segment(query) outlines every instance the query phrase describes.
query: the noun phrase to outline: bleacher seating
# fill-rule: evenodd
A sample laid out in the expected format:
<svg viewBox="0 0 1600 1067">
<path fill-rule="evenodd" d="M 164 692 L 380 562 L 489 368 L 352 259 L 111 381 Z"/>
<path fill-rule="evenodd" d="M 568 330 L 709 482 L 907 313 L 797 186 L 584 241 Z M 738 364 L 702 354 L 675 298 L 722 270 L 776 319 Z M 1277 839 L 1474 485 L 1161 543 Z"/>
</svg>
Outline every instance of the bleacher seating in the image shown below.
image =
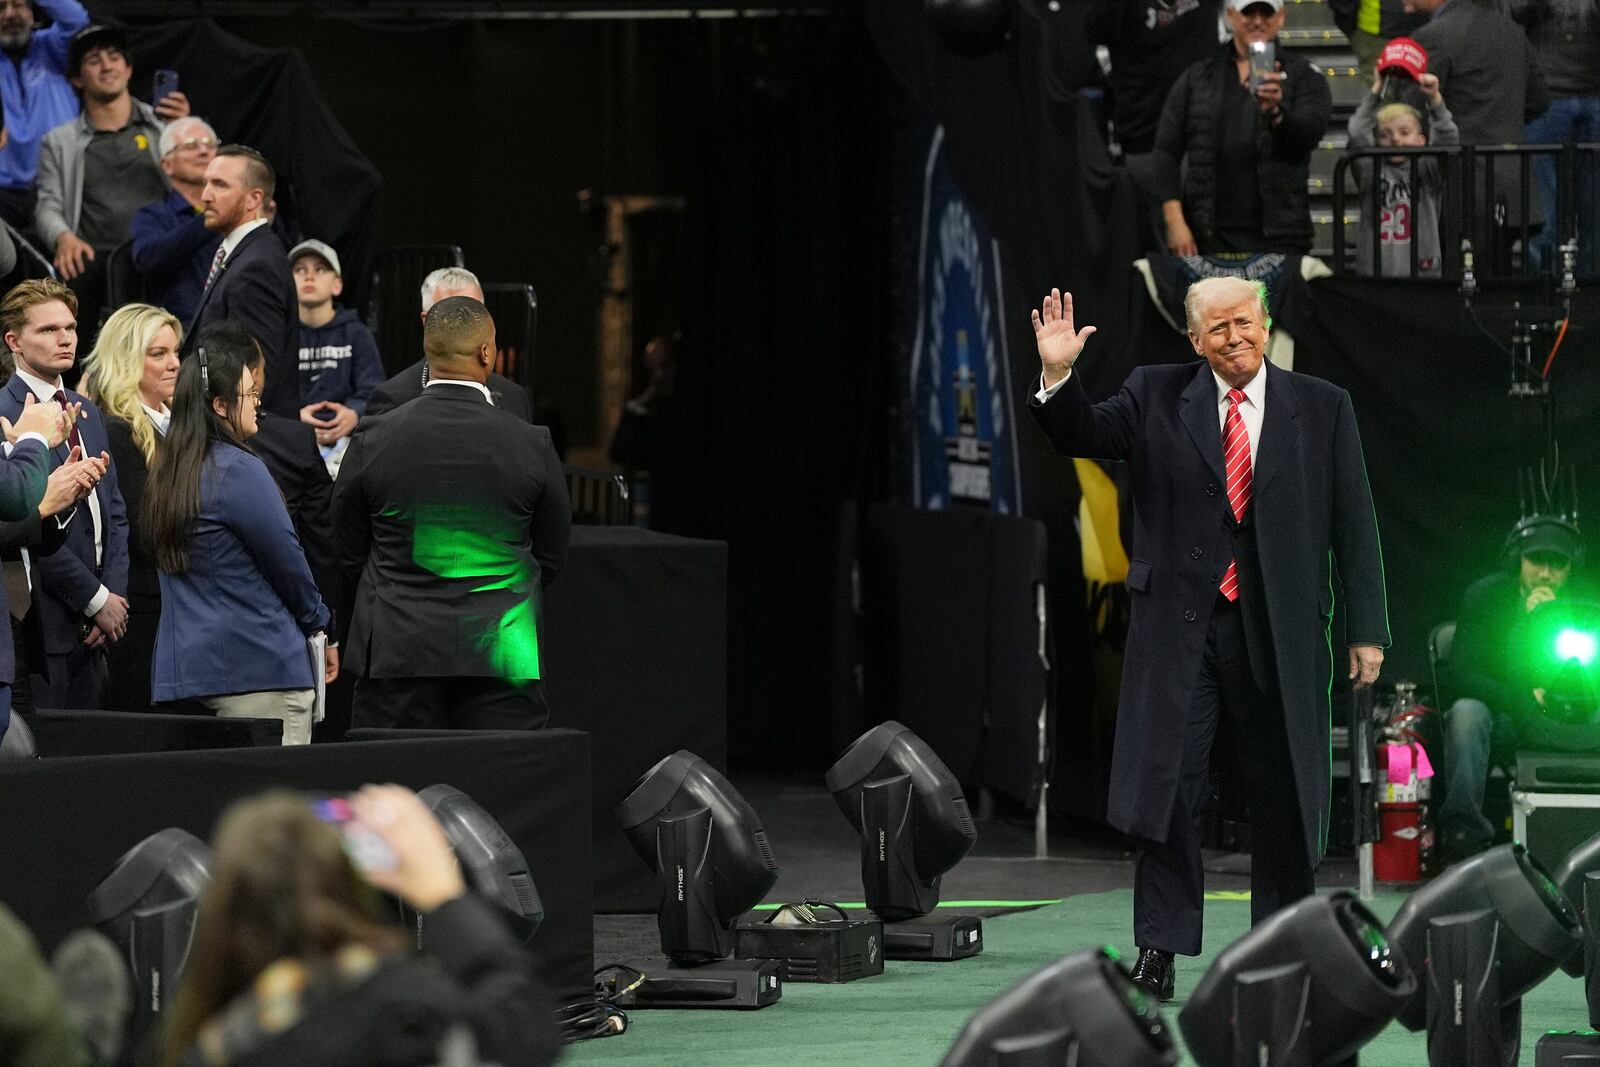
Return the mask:
<svg viewBox="0 0 1600 1067">
<path fill-rule="evenodd" d="M 1346 128 L 1348 119 L 1368 89 L 1359 75 L 1356 59 L 1344 34 L 1335 26 L 1328 0 L 1287 0 L 1285 28 L 1278 39 L 1285 51 L 1308 59 L 1328 78 L 1334 107 L 1327 134 L 1312 153 L 1309 180 L 1310 207 L 1315 237 L 1312 254 L 1331 262 L 1335 228 L 1332 183 L 1337 159 L 1343 154 L 1347 141 Z M 1345 211 L 1345 233 L 1353 235 L 1360 212 L 1353 194 Z"/>
</svg>

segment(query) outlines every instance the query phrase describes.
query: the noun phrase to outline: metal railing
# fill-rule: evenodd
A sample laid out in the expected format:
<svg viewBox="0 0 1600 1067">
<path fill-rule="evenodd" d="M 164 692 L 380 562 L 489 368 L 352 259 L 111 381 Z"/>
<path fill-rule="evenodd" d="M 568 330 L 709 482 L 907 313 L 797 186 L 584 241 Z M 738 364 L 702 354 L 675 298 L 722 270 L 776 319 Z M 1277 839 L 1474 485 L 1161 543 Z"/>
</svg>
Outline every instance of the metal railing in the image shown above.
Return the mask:
<svg viewBox="0 0 1600 1067">
<path fill-rule="evenodd" d="M 1414 221 L 1411 225 L 1409 270 L 1399 276 L 1433 275 L 1460 278 L 1464 246 L 1475 252 L 1475 269 L 1480 279 L 1560 272 L 1561 265 L 1554 257 L 1541 264 L 1533 253 L 1536 243 L 1557 249 L 1579 235 L 1580 219 L 1586 221 L 1590 232 L 1581 236 L 1584 259 L 1579 265 L 1580 273 L 1594 274 L 1600 267 L 1594 257 L 1595 227 L 1600 215 L 1600 144 L 1569 143 L 1538 145 L 1375 147 L 1353 150 L 1336 163 L 1333 180 L 1334 272 L 1349 274 L 1352 243 L 1345 231 L 1351 183 L 1359 185 L 1356 201 L 1363 217 L 1373 220 L 1362 239 L 1370 241 L 1370 274 L 1385 277 L 1382 250 L 1396 220 L 1385 218 L 1380 170 L 1390 158 L 1404 161 L 1414 205 L 1423 179 L 1436 172 L 1439 217 L 1440 263 L 1437 273 L 1422 261 Z M 1535 242 L 1547 216 L 1540 196 L 1537 163 L 1547 159 L 1555 168 L 1556 232 L 1548 241 Z M 1580 167 L 1588 170 L 1590 178 L 1580 182 Z"/>
<path fill-rule="evenodd" d="M 571 507 L 573 523 L 584 525 L 630 525 L 633 520 L 630 486 L 621 473 L 562 464 Z"/>
</svg>

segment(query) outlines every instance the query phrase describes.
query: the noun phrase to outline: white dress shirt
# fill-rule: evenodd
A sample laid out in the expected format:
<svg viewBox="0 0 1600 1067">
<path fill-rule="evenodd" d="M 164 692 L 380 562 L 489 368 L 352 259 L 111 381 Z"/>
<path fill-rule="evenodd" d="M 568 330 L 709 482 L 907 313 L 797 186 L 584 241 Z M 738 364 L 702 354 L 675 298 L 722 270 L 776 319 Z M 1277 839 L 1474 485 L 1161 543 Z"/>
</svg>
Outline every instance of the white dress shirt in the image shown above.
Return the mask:
<svg viewBox="0 0 1600 1067">
<path fill-rule="evenodd" d="M 1246 430 L 1249 444 L 1251 469 L 1255 469 L 1263 421 L 1267 375 L 1264 362 L 1252 380 L 1241 388 L 1246 398 L 1238 407 Z M 1213 371 L 1212 375 L 1218 391 L 1219 440 L 1225 428 L 1227 414 L 1231 403 L 1228 398 L 1228 393 L 1233 387 Z"/>
<path fill-rule="evenodd" d="M 15 368 L 15 373 L 41 402 L 53 401 L 57 391 L 63 388 L 59 379 L 54 383 L 48 382 L 31 373 L 18 361 Z M 94 531 L 95 565 L 99 567 L 103 558 L 103 523 L 97 491 L 90 491 L 86 497 Z M 105 606 L 111 592 L 103 583 L 89 603 L 80 610 L 86 616 L 93 616 Z"/>
</svg>

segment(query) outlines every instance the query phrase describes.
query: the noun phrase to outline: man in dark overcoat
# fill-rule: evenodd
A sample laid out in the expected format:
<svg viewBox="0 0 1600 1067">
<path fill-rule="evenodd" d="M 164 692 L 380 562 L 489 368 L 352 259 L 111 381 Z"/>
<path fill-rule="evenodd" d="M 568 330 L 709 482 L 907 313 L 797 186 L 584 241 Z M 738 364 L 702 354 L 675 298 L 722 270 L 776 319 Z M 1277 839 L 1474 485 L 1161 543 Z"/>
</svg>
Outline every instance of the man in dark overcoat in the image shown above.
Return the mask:
<svg viewBox="0 0 1600 1067">
<path fill-rule="evenodd" d="M 1209 792 L 1210 754 L 1220 725 L 1240 758 L 1251 814 L 1253 923 L 1315 891 L 1313 871 L 1325 849 L 1329 814 L 1333 583 L 1336 572 L 1344 595 L 1349 679 L 1357 689 L 1375 682 L 1389 638 L 1378 532 L 1352 405 L 1343 389 L 1263 361 L 1270 325 L 1263 287 L 1237 278 L 1211 278 L 1191 286 L 1186 302 L 1190 341 L 1204 364 L 1137 367 L 1116 396 L 1091 406 L 1072 368 L 1094 326 L 1075 329 L 1071 297 L 1054 290 L 1032 316 L 1043 369 L 1030 408 L 1058 452 L 1128 462 L 1135 515 L 1127 582 L 1131 603 L 1107 819 L 1139 842 L 1135 871 L 1135 980 L 1163 1000 L 1174 994 L 1173 954 L 1199 954 L 1203 895 L 1199 819 Z"/>
</svg>

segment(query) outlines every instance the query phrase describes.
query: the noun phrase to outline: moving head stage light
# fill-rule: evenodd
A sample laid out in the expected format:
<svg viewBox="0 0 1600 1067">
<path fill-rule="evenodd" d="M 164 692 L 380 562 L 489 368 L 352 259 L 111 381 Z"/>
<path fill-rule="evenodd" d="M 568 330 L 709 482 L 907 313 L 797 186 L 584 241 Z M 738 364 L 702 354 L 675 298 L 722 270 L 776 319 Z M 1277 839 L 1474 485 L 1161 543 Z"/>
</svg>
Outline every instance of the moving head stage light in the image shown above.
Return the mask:
<svg viewBox="0 0 1600 1067">
<path fill-rule="evenodd" d="M 197 900 L 211 878 L 213 854 L 209 846 L 184 830 L 170 827 L 144 839 L 125 853 L 87 899 L 89 919 L 120 948 L 133 976 L 133 1013 L 130 1030 L 136 1039 L 164 1021 L 170 997 L 176 993 L 185 966 L 196 919 Z"/>
<path fill-rule="evenodd" d="M 511 926 L 524 944 L 531 940 L 543 919 L 544 911 L 526 859 L 496 820 L 476 802 L 458 789 L 444 783 L 422 789 L 418 796 L 439 822 L 457 857 L 468 885 L 482 896 L 498 904 L 508 912 Z M 424 918 L 417 916 L 420 942 L 425 925 Z"/>
<path fill-rule="evenodd" d="M 1497 847 L 1452 867 L 1406 900 L 1389 927 L 1391 940 L 1418 975 L 1420 987 L 1399 1012 L 1399 1020 L 1410 1030 L 1428 1030 L 1429 1063 L 1437 1067 L 1481 1067 L 1516 1062 L 1520 1041 L 1522 995 L 1543 980 L 1582 943 L 1582 927 L 1576 911 L 1547 873 L 1519 843 Z"/>
<path fill-rule="evenodd" d="M 1555 872 L 1553 879 L 1568 900 L 1578 906 L 1584 926 L 1582 946 L 1562 960 L 1561 967 L 1571 976 L 1584 978 L 1590 1032 L 1549 1032 L 1541 1036 L 1536 1046 L 1535 1067 L 1580 1063 L 1600 1063 L 1600 1022 L 1600 930 L 1596 924 L 1600 922 L 1600 834 L 1596 834 L 1574 849 Z"/>
<path fill-rule="evenodd" d="M 761 900 L 777 880 L 778 870 L 757 814 L 725 777 L 698 756 L 681 750 L 660 761 L 644 775 L 616 810 L 617 819 L 632 847 L 657 874 L 660 943 L 668 961 L 652 961 L 637 969 L 645 976 L 618 1005 L 625 1007 L 763 1007 L 780 997 L 779 964 L 771 960 L 730 960 L 736 920 Z"/>
<path fill-rule="evenodd" d="M 860 835 L 862 874 L 867 907 L 885 921 L 885 950 L 888 959 L 958 959 L 981 952 L 981 920 L 968 917 L 918 923 L 906 922 L 927 914 L 938 905 L 941 877 L 964 857 L 976 841 L 976 829 L 958 781 L 927 744 L 901 724 L 889 720 L 858 738 L 825 775 L 826 784 L 843 814 Z"/>
<path fill-rule="evenodd" d="M 1201 1067 L 1232 1067 L 1236 1064 L 1355 1065 L 1358 1050 L 1382 1030 L 1417 989 L 1417 980 L 1403 958 L 1393 950 L 1380 922 L 1351 893 L 1309 897 L 1263 921 L 1219 954 L 1178 1016 L 1187 1049 Z"/>
<path fill-rule="evenodd" d="M 1071 954 L 1026 978 L 973 1015 L 956 1038 L 940 1067 L 1032 1067 L 1036 1065 L 1074 1065 L 1078 1067 L 1170 1067 L 1178 1062 L 1178 1054 L 1155 1000 L 1134 984 L 1111 950 L 1103 949 Z"/>
</svg>

